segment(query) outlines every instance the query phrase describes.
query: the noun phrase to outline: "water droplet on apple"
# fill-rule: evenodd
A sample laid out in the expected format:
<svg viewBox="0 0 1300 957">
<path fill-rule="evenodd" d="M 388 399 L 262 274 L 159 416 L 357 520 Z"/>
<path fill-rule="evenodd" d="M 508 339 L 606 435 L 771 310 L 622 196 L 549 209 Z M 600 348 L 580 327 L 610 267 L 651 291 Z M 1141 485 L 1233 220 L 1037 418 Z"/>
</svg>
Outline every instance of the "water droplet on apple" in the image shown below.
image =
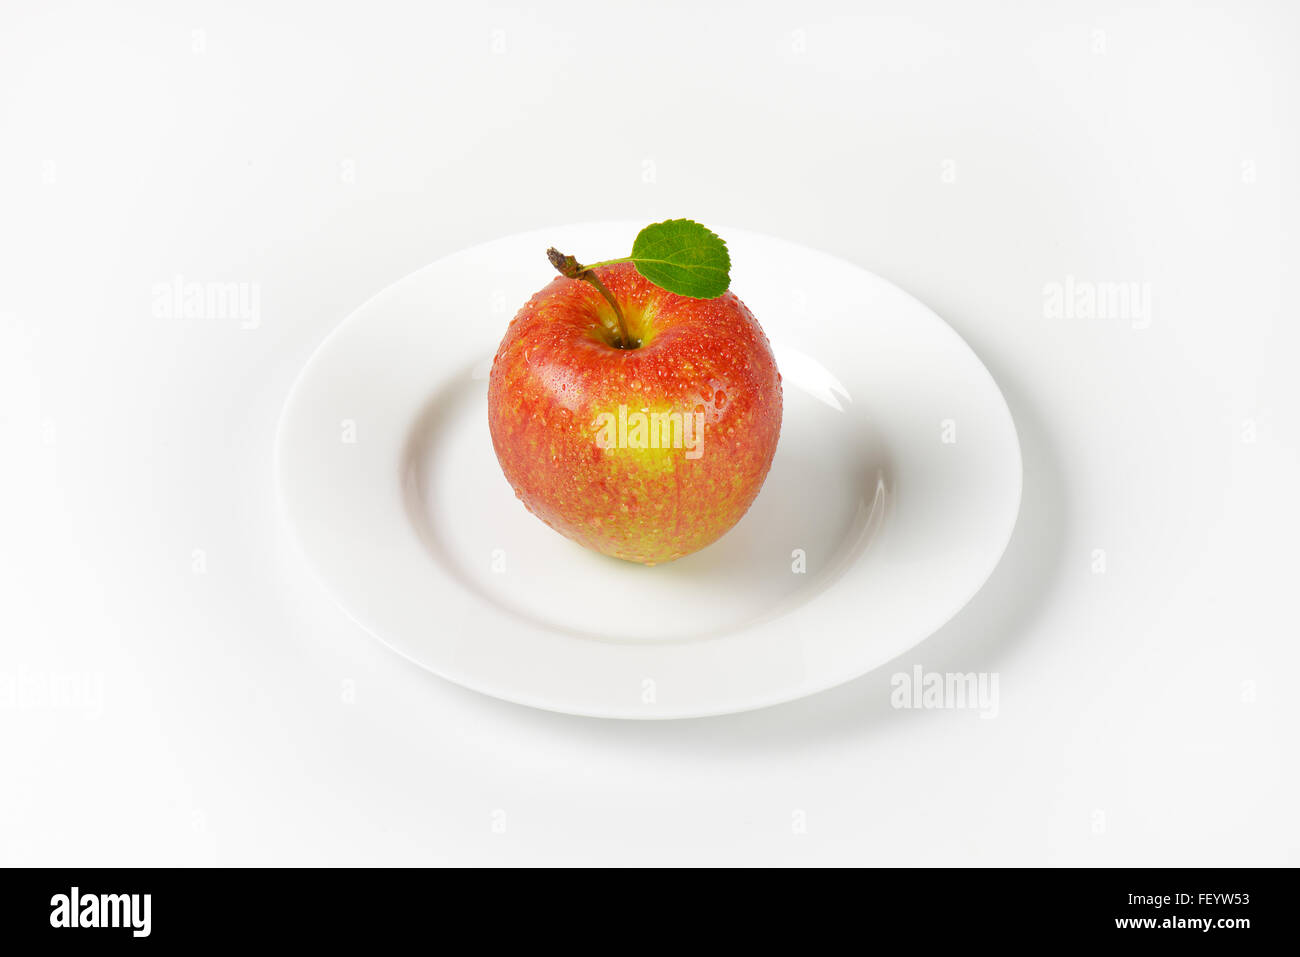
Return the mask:
<svg viewBox="0 0 1300 957">
<path fill-rule="evenodd" d="M 715 402 L 718 407 L 722 407 L 725 403 L 727 399 L 726 393 L 722 390 L 718 390 L 714 396 Z"/>
</svg>

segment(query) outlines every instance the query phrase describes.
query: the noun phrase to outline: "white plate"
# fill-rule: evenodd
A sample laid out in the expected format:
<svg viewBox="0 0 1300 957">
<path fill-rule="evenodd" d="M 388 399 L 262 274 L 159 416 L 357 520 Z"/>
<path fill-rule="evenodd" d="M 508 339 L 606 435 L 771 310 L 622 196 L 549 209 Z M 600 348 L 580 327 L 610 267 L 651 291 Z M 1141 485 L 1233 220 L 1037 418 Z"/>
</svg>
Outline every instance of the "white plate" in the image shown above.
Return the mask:
<svg viewBox="0 0 1300 957">
<path fill-rule="evenodd" d="M 732 286 L 769 333 L 784 380 L 784 423 L 772 471 L 750 512 L 719 543 L 676 562 L 649 568 L 588 552 L 544 526 L 516 500 L 494 457 L 486 417 L 487 371 L 513 311 L 553 277 L 544 252 L 550 244 L 588 260 L 624 254 L 642 223 L 554 227 L 483 244 L 432 264 L 378 294 L 334 330 L 308 362 L 286 403 L 277 440 L 278 476 L 283 508 L 309 562 L 346 612 L 390 648 L 447 679 L 500 698 L 555 711 L 620 718 L 674 718 L 741 711 L 798 698 L 857 677 L 922 641 L 964 606 L 993 571 L 1012 533 L 1021 495 L 1021 456 L 1012 417 L 990 374 L 955 332 L 926 307 L 882 279 L 846 262 L 770 237 L 723 227 L 733 259 Z"/>
</svg>

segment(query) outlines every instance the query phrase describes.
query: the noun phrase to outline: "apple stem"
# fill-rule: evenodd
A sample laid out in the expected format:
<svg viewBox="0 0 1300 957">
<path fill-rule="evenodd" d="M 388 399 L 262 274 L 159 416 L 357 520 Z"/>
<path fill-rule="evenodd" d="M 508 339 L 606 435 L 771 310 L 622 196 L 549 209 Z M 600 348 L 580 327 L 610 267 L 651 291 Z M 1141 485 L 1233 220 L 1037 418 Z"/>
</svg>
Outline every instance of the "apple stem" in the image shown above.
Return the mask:
<svg viewBox="0 0 1300 957">
<path fill-rule="evenodd" d="M 618 324 L 619 340 L 616 344 L 617 348 L 627 349 L 634 348 L 634 342 L 629 333 L 623 313 L 616 299 L 594 272 L 593 267 L 580 265 L 574 257 L 561 253 L 552 246 L 547 252 L 548 259 L 560 274 L 568 278 L 589 282 L 600 292 L 613 308 Z"/>
</svg>

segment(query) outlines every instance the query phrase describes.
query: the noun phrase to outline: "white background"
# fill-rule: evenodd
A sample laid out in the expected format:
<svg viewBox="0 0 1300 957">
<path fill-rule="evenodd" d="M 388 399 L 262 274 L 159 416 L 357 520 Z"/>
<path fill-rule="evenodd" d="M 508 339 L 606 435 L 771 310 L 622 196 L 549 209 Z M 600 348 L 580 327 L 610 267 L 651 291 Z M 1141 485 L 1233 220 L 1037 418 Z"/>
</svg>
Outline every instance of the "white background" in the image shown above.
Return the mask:
<svg viewBox="0 0 1300 957">
<path fill-rule="evenodd" d="M 6 0 L 0 25 L 0 588 L 0 864 L 422 863 L 1299 864 L 1297 741 L 1297 332 L 1296 157 L 1300 149 L 1300 12 L 1289 4 L 1083 4 L 862 3 L 557 5 L 247 3 L 71 4 Z M 306 570 L 275 509 L 271 456 L 276 419 L 293 377 L 330 328 L 374 292 L 445 253 L 504 234 L 564 222 L 676 216 L 770 233 L 826 250 L 880 273 L 932 306 L 970 342 L 998 379 L 1018 420 L 1027 468 L 1018 533 L 991 583 L 951 625 L 893 665 L 829 693 L 761 712 L 681 723 L 610 723 L 527 710 L 453 687 L 396 657 L 349 622 Z M 998 673 L 1001 712 L 892 710 L 888 676 L 912 668 Z M 1150 283 L 1151 323 L 1044 316 L 1044 287 L 1067 280 Z M 184 280 L 258 284 L 260 322 L 155 318 L 154 286 Z M 81 694 L 43 697 L 40 689 L 71 680 Z"/>
</svg>

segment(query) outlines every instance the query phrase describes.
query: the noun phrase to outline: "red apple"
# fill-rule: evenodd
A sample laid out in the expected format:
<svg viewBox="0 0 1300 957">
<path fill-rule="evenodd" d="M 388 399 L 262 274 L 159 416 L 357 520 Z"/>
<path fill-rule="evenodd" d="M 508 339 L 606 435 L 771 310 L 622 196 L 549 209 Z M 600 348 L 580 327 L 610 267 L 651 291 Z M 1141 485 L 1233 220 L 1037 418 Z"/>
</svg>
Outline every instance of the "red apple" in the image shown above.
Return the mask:
<svg viewBox="0 0 1300 957">
<path fill-rule="evenodd" d="M 615 310 L 592 283 L 560 276 L 531 298 L 511 322 L 495 356 L 489 384 L 489 424 L 496 455 L 509 482 L 526 507 L 554 529 L 582 545 L 614 557 L 650 565 L 680 558 L 715 542 L 743 516 L 764 483 L 777 446 L 782 417 L 782 383 L 767 339 L 750 310 L 730 291 L 715 299 L 695 299 L 668 292 L 642 277 L 631 263 L 593 269 L 620 307 L 632 343 L 623 348 Z"/>
</svg>

